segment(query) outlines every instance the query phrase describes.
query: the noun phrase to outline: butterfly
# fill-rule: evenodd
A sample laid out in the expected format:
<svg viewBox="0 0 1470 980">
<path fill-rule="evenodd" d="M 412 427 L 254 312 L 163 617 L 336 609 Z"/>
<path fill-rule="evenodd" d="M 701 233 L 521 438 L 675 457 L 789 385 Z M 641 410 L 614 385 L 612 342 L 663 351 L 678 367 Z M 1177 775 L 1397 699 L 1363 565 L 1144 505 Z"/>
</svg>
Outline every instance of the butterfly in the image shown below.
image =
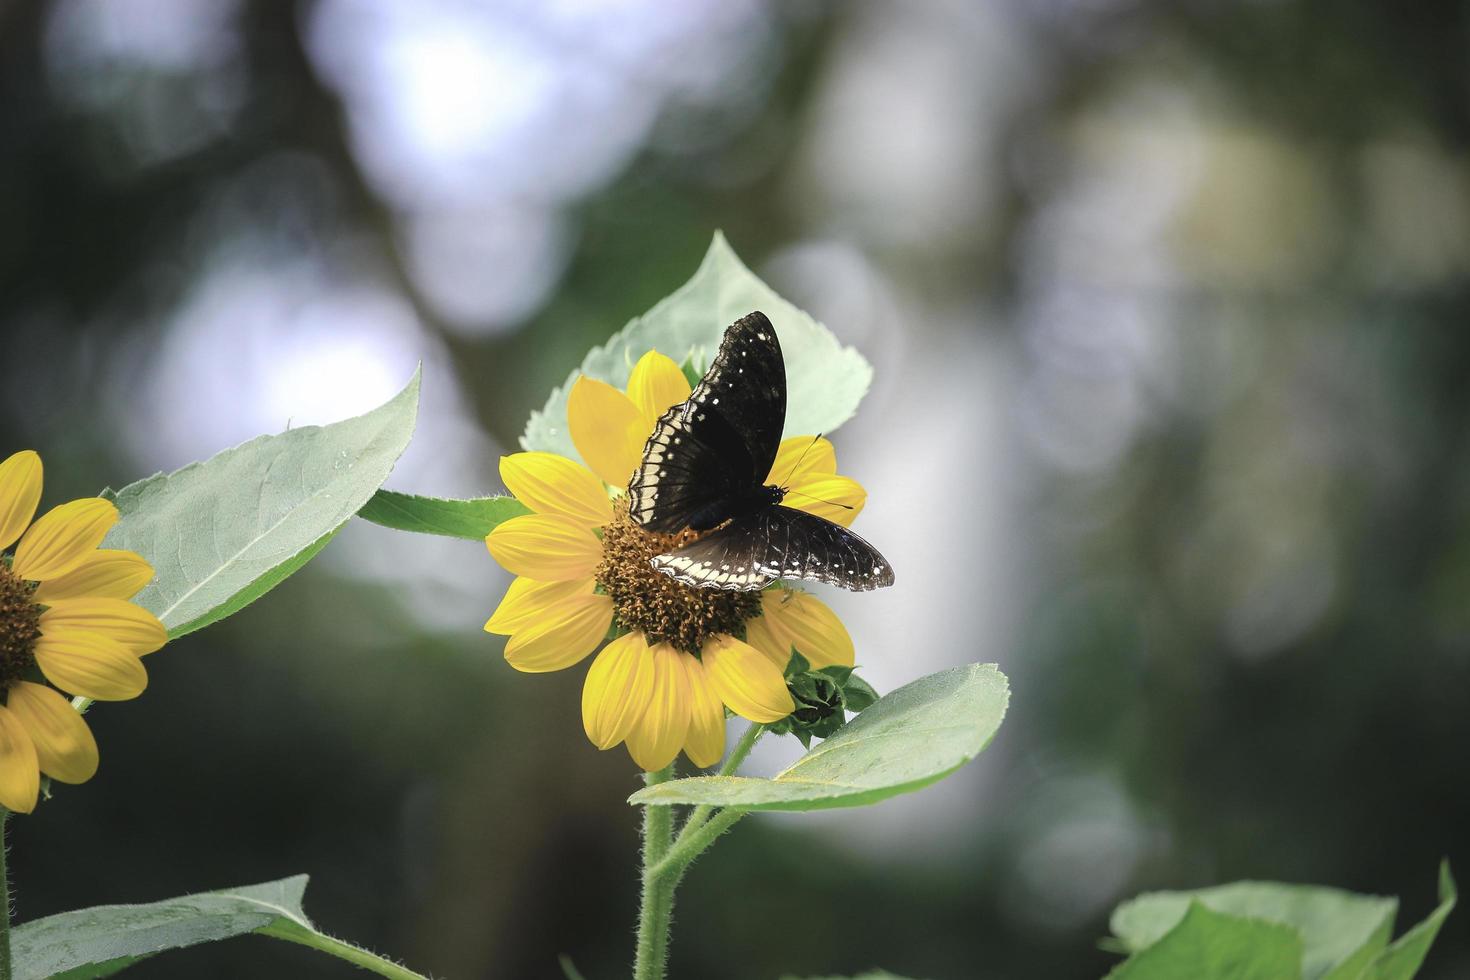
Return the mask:
<svg viewBox="0 0 1470 980">
<path fill-rule="evenodd" d="M 763 483 L 777 455 L 786 414 L 787 383 L 781 347 L 769 318 L 757 310 L 731 324 L 708 371 L 687 400 L 672 407 L 659 418 L 628 486 L 630 516 L 646 530 L 669 533 L 687 528 L 706 533 L 696 541 L 651 559 L 658 570 L 687 585 L 744 591 L 760 589 L 775 579 L 810 579 L 854 590 L 871 590 L 894 583 L 892 567 L 870 543 L 835 522 L 782 505 L 788 488 Z"/>
</svg>

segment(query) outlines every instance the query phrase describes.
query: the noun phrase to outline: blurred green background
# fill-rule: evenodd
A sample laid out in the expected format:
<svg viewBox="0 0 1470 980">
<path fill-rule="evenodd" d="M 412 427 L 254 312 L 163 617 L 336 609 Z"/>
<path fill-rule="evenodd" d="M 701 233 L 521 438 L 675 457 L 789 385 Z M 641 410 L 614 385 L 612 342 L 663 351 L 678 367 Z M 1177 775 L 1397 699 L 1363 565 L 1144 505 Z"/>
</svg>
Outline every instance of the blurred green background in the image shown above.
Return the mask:
<svg viewBox="0 0 1470 980">
<path fill-rule="evenodd" d="M 998 660 L 1015 689 L 1009 718 L 989 752 L 946 784 L 868 810 L 749 820 L 691 871 L 677 909 L 673 975 L 716 980 L 885 968 L 928 978 L 1098 978 L 1115 959 L 1096 948 L 1112 905 L 1139 890 L 1268 877 L 1405 896 L 1401 925 L 1428 911 L 1441 855 L 1470 875 L 1470 311 L 1470 7 L 1461 2 L 1022 0 L 827 3 L 329 0 L 248 4 L 209 0 L 15 0 L 0 7 L 0 448 L 41 451 L 50 504 L 181 465 L 262 432 L 353 415 L 387 398 L 422 359 L 427 376 L 420 434 L 389 486 L 447 495 L 494 491 L 496 458 L 583 352 L 685 280 L 718 227 L 759 274 L 871 358 L 879 377 L 858 418 L 836 436 L 843 467 L 873 494 L 859 526 L 895 563 L 899 585 L 877 594 L 829 597 L 854 632 L 864 672 L 882 691 L 952 663 Z M 634 919 L 637 774 L 623 752 L 596 753 L 579 730 L 580 671 L 518 676 L 481 628 L 506 582 L 476 543 L 406 537 L 354 522 L 306 572 L 243 613 L 153 656 L 144 698 L 92 712 L 104 759 L 98 777 L 12 824 L 19 918 L 102 902 L 137 901 L 309 872 L 308 908 L 323 926 L 442 977 L 554 977 L 563 951 L 592 979 L 627 975 Z M 157 958 L 136 971 L 158 977 L 350 976 L 351 970 L 285 944 L 250 938 Z M 1453 915 L 1423 976 L 1470 976 L 1470 915 Z M 797 749 L 765 744 L 754 763 L 774 770 Z"/>
</svg>

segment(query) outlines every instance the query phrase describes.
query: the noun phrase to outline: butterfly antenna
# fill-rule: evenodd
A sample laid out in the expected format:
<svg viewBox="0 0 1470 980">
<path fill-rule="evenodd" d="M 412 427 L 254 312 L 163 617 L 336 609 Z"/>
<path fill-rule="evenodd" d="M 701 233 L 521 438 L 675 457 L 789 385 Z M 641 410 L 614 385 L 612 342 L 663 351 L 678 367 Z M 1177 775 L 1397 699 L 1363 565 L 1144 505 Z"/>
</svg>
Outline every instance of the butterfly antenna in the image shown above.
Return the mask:
<svg viewBox="0 0 1470 980">
<path fill-rule="evenodd" d="M 823 437 L 823 433 L 818 433 L 804 449 L 802 453 L 792 465 L 787 475 L 779 485 L 783 491 L 789 489 L 790 484 L 790 480 L 795 471 L 812 447 L 816 445 Z"/>
<path fill-rule="evenodd" d="M 802 496 L 814 501 L 848 510 L 854 510 L 855 506 L 828 500 L 798 491 L 786 491 L 790 494 Z"/>
</svg>

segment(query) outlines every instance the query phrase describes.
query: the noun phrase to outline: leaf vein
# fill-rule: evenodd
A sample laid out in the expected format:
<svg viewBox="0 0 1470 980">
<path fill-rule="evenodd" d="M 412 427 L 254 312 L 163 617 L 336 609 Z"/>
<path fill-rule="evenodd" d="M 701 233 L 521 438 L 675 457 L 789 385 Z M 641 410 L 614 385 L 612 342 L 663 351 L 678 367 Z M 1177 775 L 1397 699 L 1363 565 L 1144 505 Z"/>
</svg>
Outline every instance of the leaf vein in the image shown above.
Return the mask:
<svg viewBox="0 0 1470 980">
<path fill-rule="evenodd" d="M 249 540 L 227 557 L 219 551 L 218 534 L 212 524 L 212 529 L 216 552 L 219 563 L 215 569 L 183 593 L 157 616 L 163 621 L 176 610 L 179 606 L 202 588 L 227 570 L 248 551 L 275 531 L 292 517 L 300 507 L 319 497 L 332 487 L 334 481 L 329 481 L 320 488 L 307 496 L 294 507 L 287 510 L 277 521 Z M 368 443 L 367 449 L 376 444 L 376 435 Z M 263 501 L 264 493 L 262 488 L 261 501 Z"/>
</svg>

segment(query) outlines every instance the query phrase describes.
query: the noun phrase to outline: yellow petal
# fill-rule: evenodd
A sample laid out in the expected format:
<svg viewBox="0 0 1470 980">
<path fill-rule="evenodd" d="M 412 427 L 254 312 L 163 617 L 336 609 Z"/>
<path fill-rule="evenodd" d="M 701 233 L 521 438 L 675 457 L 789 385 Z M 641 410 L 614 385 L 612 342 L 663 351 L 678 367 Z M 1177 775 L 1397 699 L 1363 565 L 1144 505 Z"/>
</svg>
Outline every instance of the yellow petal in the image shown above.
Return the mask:
<svg viewBox="0 0 1470 980">
<path fill-rule="evenodd" d="M 116 507 L 111 502 L 98 498 L 84 498 L 60 505 L 49 511 L 34 523 L 21 539 L 14 557 L 13 569 L 19 577 L 38 582 L 68 572 L 82 563 L 97 546 L 118 518 Z"/>
<path fill-rule="evenodd" d="M 789 487 L 802 478 L 811 475 L 835 473 L 837 467 L 834 447 L 830 441 L 822 437 L 799 436 L 784 439 L 781 443 L 765 484 Z"/>
<path fill-rule="evenodd" d="M 707 677 L 723 704 L 749 720 L 764 723 L 778 721 L 791 713 L 795 708 L 781 671 L 765 656 L 748 644 L 726 635 L 719 635 L 705 642 L 701 654 Z"/>
<path fill-rule="evenodd" d="M 0 706 L 0 805 L 14 812 L 29 813 L 34 809 L 39 789 L 39 773 L 36 749 L 21 720 L 6 707 Z"/>
<path fill-rule="evenodd" d="M 725 716 L 724 707 L 708 678 L 704 665 L 697 658 L 686 656 L 681 659 L 688 675 L 691 707 L 689 729 L 684 744 L 684 753 L 698 768 L 708 768 L 719 762 L 724 753 L 725 741 Z"/>
<path fill-rule="evenodd" d="M 854 645 L 849 633 L 835 613 L 823 602 L 809 593 L 791 590 L 772 590 L 762 594 L 762 616 L 751 624 L 763 621 L 772 635 L 789 649 L 792 645 L 815 668 L 837 665 L 851 667 L 855 662 Z"/>
<path fill-rule="evenodd" d="M 574 385 L 568 399 L 568 429 L 573 442 L 588 467 L 604 482 L 616 488 L 625 489 L 640 459 L 652 427 L 635 404 L 622 392 L 603 382 L 583 376 Z"/>
<path fill-rule="evenodd" d="M 627 388 L 627 395 L 639 409 L 645 421 L 645 439 L 661 415 L 673 406 L 687 400 L 691 394 L 691 386 L 678 364 L 664 354 L 651 350 L 641 357 L 631 372 Z"/>
<path fill-rule="evenodd" d="M 535 512 L 561 516 L 584 526 L 601 527 L 612 519 L 612 504 L 602 482 L 587 468 L 560 455 L 544 452 L 523 452 L 501 457 L 499 469 L 503 482 L 515 497 Z"/>
<path fill-rule="evenodd" d="M 570 597 L 593 593 L 595 582 L 590 578 L 559 582 L 541 582 L 521 577 L 513 580 L 500 604 L 484 628 L 488 632 L 504 635 L 510 635 L 530 624 Z"/>
<path fill-rule="evenodd" d="M 39 618 L 42 635 L 59 635 L 72 632 L 100 634 L 116 641 L 136 656 L 142 656 L 157 650 L 167 641 L 166 627 L 152 614 L 127 600 L 87 597 L 71 599 L 56 600 Z"/>
<path fill-rule="evenodd" d="M 505 658 L 515 669 L 530 673 L 549 672 L 566 668 L 582 660 L 594 650 L 607 634 L 613 615 L 612 599 L 604 595 L 591 594 L 571 597 L 546 611 L 545 615 L 514 633 L 506 643 Z"/>
<path fill-rule="evenodd" d="M 116 641 L 100 635 L 70 631 L 54 636 L 42 635 L 36 642 L 34 653 L 36 661 L 45 677 L 62 690 L 97 700 L 110 701 L 130 699 L 140 694 L 146 687 L 147 675 L 140 659 Z"/>
<path fill-rule="evenodd" d="M 38 454 L 28 449 L 11 455 L 0 464 L 0 551 L 13 545 L 32 520 L 42 492 L 42 463 Z"/>
<path fill-rule="evenodd" d="M 546 514 L 531 514 L 512 518 L 498 525 L 487 537 L 487 548 L 494 559 L 514 574 L 545 582 L 574 580 L 592 576 L 601 557 L 601 542 L 587 527 L 576 524 L 562 517 Z"/>
<path fill-rule="evenodd" d="M 859 483 L 847 477 L 836 475 L 808 475 L 790 487 L 783 502 L 786 506 L 802 510 L 824 518 L 845 527 L 849 526 L 861 511 L 866 501 L 866 491 Z"/>
<path fill-rule="evenodd" d="M 98 748 L 92 733 L 80 714 L 66 698 L 47 686 L 28 682 L 18 682 L 8 692 L 7 707 L 21 722 L 33 743 L 41 772 L 60 781 L 73 784 L 85 782 L 95 774 L 98 766 Z"/>
<path fill-rule="evenodd" d="M 746 641 L 770 660 L 779 669 L 784 671 L 791 658 L 791 644 L 789 636 L 784 631 L 779 633 L 773 628 L 773 621 L 771 617 L 763 615 L 746 621 Z"/>
<path fill-rule="evenodd" d="M 34 593 L 35 600 L 43 604 L 56 600 L 86 596 L 122 599 L 132 599 L 154 576 L 154 570 L 148 562 L 134 552 L 110 549 L 98 549 L 89 553 L 82 563 L 64 574 L 46 579 Z"/>
<path fill-rule="evenodd" d="M 626 746 L 635 763 L 646 771 L 656 771 L 668 765 L 678 753 L 685 740 L 690 720 L 690 695 L 687 673 L 677 658 L 688 657 L 665 642 L 652 647 L 650 653 L 654 669 L 651 695 L 648 707 L 626 737 Z"/>
<path fill-rule="evenodd" d="M 585 731 L 590 741 L 599 749 L 606 750 L 622 742 L 647 709 L 653 694 L 654 664 L 652 655 L 643 634 L 635 631 L 614 639 L 595 659 L 586 677 L 582 697 L 582 714 Z"/>
</svg>

